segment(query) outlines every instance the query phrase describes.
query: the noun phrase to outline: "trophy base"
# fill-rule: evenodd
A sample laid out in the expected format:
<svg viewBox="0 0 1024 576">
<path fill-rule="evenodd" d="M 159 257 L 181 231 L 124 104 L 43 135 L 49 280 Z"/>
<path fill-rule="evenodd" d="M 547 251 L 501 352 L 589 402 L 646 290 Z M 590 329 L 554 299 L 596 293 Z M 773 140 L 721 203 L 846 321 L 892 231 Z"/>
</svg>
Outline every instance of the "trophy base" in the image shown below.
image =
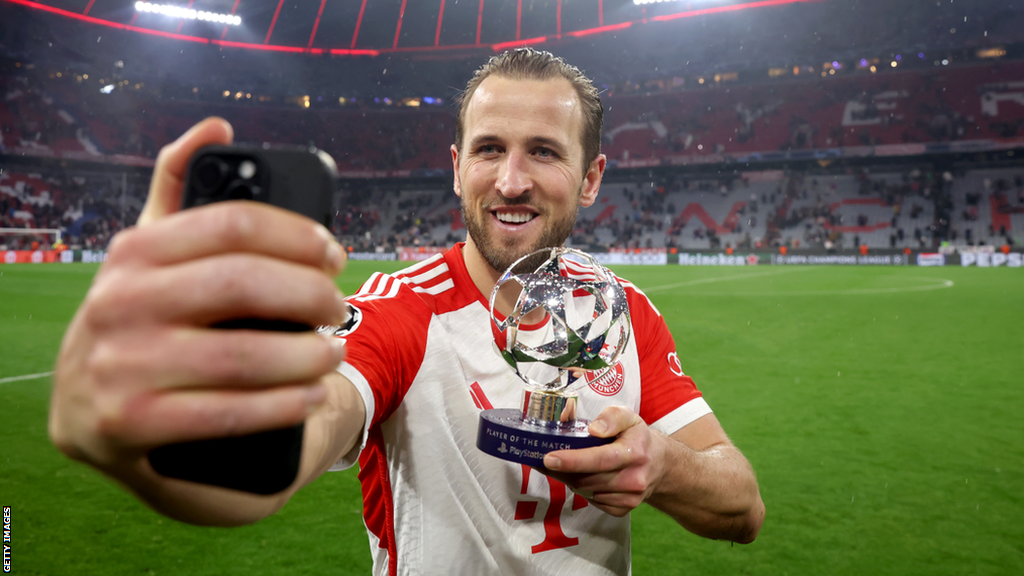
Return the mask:
<svg viewBox="0 0 1024 576">
<path fill-rule="evenodd" d="M 543 458 L 549 452 L 567 449 L 579 449 L 605 445 L 613 442 L 615 438 L 600 438 L 589 435 L 587 429 L 589 422 L 585 420 L 576 420 L 567 425 L 547 426 L 534 424 L 524 421 L 522 411 L 515 409 L 494 409 L 483 411 L 480 416 L 477 441 L 477 447 L 487 454 L 508 461 L 543 469 Z"/>
</svg>

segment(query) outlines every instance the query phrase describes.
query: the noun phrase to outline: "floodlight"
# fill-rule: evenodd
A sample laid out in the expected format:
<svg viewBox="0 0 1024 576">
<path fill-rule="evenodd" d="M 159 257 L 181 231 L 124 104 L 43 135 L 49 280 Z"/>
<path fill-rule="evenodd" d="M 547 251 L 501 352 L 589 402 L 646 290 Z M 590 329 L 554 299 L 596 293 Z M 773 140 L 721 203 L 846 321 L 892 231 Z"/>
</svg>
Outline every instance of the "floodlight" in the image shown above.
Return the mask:
<svg viewBox="0 0 1024 576">
<path fill-rule="evenodd" d="M 199 11 L 176 6 L 155 4 L 148 2 L 139 1 L 135 3 L 135 7 L 138 12 L 156 13 L 175 18 L 184 19 L 201 20 L 237 26 L 241 25 L 241 17 L 229 14 L 222 14 L 205 11 Z"/>
</svg>

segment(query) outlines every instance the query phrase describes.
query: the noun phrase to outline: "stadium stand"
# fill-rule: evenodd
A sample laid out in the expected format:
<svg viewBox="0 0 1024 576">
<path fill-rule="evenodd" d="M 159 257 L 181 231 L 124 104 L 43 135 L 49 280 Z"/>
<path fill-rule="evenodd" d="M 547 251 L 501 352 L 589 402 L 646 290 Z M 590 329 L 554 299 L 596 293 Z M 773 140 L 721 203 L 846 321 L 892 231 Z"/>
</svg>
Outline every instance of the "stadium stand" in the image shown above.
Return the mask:
<svg viewBox="0 0 1024 576">
<path fill-rule="evenodd" d="M 951 218 L 950 240 L 956 245 L 986 245 L 1019 244 L 1024 228 L 1024 169 L 983 169 L 969 172 L 953 181 L 951 194 L 953 202 Z"/>
<path fill-rule="evenodd" d="M 1009 63 L 996 67 L 941 68 L 936 70 L 799 80 L 766 84 L 729 86 L 718 85 L 704 89 L 609 98 L 605 137 L 605 153 L 612 159 L 625 160 L 686 154 L 692 156 L 731 155 L 779 150 L 822 149 L 861 146 L 899 145 L 960 140 L 1013 138 L 1019 135 L 1024 104 L 1019 87 L 1009 82 L 1024 73 L 1024 64 Z"/>
<path fill-rule="evenodd" d="M 602 51 L 591 40 L 561 43 L 556 47 L 598 80 L 606 110 L 604 144 L 610 167 L 598 204 L 582 211 L 572 244 L 593 248 L 721 250 L 731 247 L 852 250 L 859 245 L 891 250 L 933 248 L 943 241 L 960 246 L 1024 241 L 1024 169 L 994 166 L 967 155 L 1024 149 L 1024 50 L 1017 44 L 1023 15 L 993 1 L 977 1 L 977 14 L 951 32 L 946 10 L 891 10 L 892 1 L 868 0 L 847 7 L 818 3 L 761 12 L 742 11 L 727 18 L 685 18 L 673 30 L 637 25 L 601 39 Z M 135 221 L 145 190 L 145 168 L 152 166 L 158 150 L 204 116 L 220 115 L 233 123 L 238 141 L 317 146 L 334 155 L 343 176 L 334 231 L 355 250 L 390 250 L 398 246 L 444 246 L 465 236 L 457 199 L 450 191 L 450 146 L 455 124 L 454 94 L 479 59 L 458 55 L 342 59 L 222 50 L 124 34 L 148 56 L 116 61 L 111 43 L 89 44 L 90 59 L 65 55 L 25 66 L 11 39 L 29 46 L 73 36 L 78 46 L 91 28 L 71 25 L 12 31 L 0 25 L 0 143 L 0 213 L 5 227 L 62 227 L 76 246 L 103 247 L 111 234 Z M 180 44 L 181 60 L 161 60 L 154 52 Z M 848 27 L 836 10 L 857 18 L 863 26 Z M 936 157 L 957 152 L 956 167 Z M 7 236 L 3 242 L 25 244 L 27 239 Z M 90 62 L 115 61 L 113 69 Z M 787 30 L 782 38 L 764 30 Z"/>
<path fill-rule="evenodd" d="M 971 170 L 958 177 L 915 168 L 899 171 L 868 173 L 789 172 L 751 173 L 748 178 L 679 180 L 663 185 L 651 183 L 609 183 L 603 186 L 597 204 L 582 210 L 570 244 L 586 249 L 660 249 L 715 250 L 787 246 L 792 249 L 853 250 L 863 244 L 873 249 L 932 249 L 942 242 L 963 246 L 980 242 L 1017 245 L 1024 229 L 1024 169 Z M 443 188 L 386 190 L 377 188 L 361 194 L 346 192 L 335 229 L 345 241 L 360 251 L 390 250 L 398 246 L 446 246 L 465 237 L 456 196 Z M 948 196 L 956 210 L 951 225 L 941 225 L 938 204 Z M 971 190 L 991 190 L 972 201 Z"/>
<path fill-rule="evenodd" d="M 141 210 L 148 184 L 146 179 L 138 175 L 99 173 L 55 173 L 47 175 L 4 170 L 0 175 L 0 228 L 64 229 L 64 242 L 73 247 L 89 249 L 104 249 L 111 237 L 125 227 L 134 224 Z M 12 250 L 27 249 L 35 242 L 52 243 L 53 238 L 27 233 L 0 236 L 0 244 Z"/>
<path fill-rule="evenodd" d="M 977 65 L 873 74 L 869 72 L 824 78 L 814 75 L 743 85 L 709 81 L 706 87 L 675 86 L 659 92 L 606 96 L 604 151 L 617 167 L 712 161 L 784 151 L 874 148 L 875 155 L 921 153 L 923 144 L 962 141 L 1004 141 L 1024 136 L 1024 91 L 1017 80 L 1024 75 L 1024 62 L 1005 62 L 995 66 Z M 21 76 L 0 76 L 4 97 L 0 109 L 1 146 L 21 153 L 68 158 L 123 161 L 125 156 L 154 159 L 156 151 L 202 117 L 220 115 L 235 124 L 239 141 L 316 145 L 333 154 L 341 170 L 354 176 L 373 177 L 380 171 L 445 171 L 451 169 L 447 149 L 454 131 L 453 107 L 423 106 L 419 108 L 374 104 L 342 106 L 317 104 L 308 110 L 294 103 L 261 104 L 240 93 L 230 94 L 220 103 L 192 100 L 163 101 L 145 90 L 124 88 L 103 95 L 70 76 L 43 80 Z"/>
</svg>

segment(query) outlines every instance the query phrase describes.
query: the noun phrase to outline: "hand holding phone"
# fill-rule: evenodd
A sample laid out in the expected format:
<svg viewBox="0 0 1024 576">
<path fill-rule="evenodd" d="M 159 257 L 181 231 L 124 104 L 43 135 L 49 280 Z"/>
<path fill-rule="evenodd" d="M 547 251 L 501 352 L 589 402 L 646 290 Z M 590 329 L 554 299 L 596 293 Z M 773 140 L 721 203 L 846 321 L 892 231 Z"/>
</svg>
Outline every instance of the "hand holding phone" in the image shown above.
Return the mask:
<svg viewBox="0 0 1024 576">
<path fill-rule="evenodd" d="M 337 175 L 334 161 L 326 154 L 314 148 L 290 148 L 209 146 L 198 150 L 191 159 L 187 168 L 182 208 L 186 209 L 223 201 L 244 200 L 263 202 L 307 216 L 329 228 L 333 217 L 332 208 Z M 237 437 L 203 440 L 167 445 L 151 450 L 148 457 L 153 469 L 165 476 L 261 494 L 272 494 L 287 488 L 296 478 L 300 464 L 304 423 L 292 427 Z M 284 318 L 240 318 L 216 323 L 216 328 L 298 332 L 313 330 L 311 326 Z"/>
<path fill-rule="evenodd" d="M 190 161 L 204 145 L 229 146 L 234 132 L 225 120 L 209 117 L 160 150 L 143 213 L 135 225 L 117 233 L 109 245 L 107 261 L 102 265 L 62 339 L 54 370 L 48 425 L 49 438 L 61 452 L 117 480 L 154 509 L 177 520 L 194 524 L 228 526 L 254 522 L 275 512 L 284 500 L 257 496 L 300 481 L 271 472 L 266 455 L 277 450 L 262 445 L 252 458 L 241 458 L 249 469 L 216 463 L 222 470 L 256 479 L 257 483 L 219 483 L 248 491 L 227 495 L 216 485 L 179 481 L 156 472 L 147 456 L 156 449 L 205 439 L 235 437 L 287 428 L 304 421 L 328 402 L 330 375 L 346 355 L 343 344 L 310 331 L 216 329 L 215 324 L 249 318 L 277 320 L 307 326 L 341 324 L 349 310 L 333 279 L 344 267 L 344 252 L 322 223 L 328 222 L 333 185 L 312 187 L 301 182 L 283 188 L 324 200 L 309 218 L 262 202 L 216 202 L 201 208 L 181 210 Z M 277 162 L 269 161 L 271 179 L 261 189 L 274 204 L 280 204 Z M 332 171 L 319 160 L 309 172 Z M 212 451 L 199 458 L 218 460 L 223 454 Z"/>
</svg>

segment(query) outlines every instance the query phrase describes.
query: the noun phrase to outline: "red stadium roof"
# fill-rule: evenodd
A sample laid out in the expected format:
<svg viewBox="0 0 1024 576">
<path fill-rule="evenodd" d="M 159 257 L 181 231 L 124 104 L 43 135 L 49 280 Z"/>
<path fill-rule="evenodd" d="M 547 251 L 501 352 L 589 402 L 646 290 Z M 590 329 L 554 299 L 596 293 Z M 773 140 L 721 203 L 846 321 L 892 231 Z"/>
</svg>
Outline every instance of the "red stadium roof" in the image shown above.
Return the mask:
<svg viewBox="0 0 1024 576">
<path fill-rule="evenodd" d="M 490 0 L 438 0 L 409 2 L 405 0 L 326 0 L 285 3 L 281 0 L 178 0 L 177 7 L 241 16 L 242 25 L 233 26 L 137 11 L 132 0 L 89 0 L 83 11 L 80 0 L 4 0 L 4 1 L 95 24 L 186 41 L 240 48 L 315 54 L 352 55 L 377 55 L 382 53 L 475 50 L 485 49 L 500 51 L 508 48 L 576 38 L 695 16 L 825 0 L 776 0 L 740 1 L 701 8 L 701 2 L 665 3 L 637 7 L 629 0 L 527 0 Z"/>
</svg>

